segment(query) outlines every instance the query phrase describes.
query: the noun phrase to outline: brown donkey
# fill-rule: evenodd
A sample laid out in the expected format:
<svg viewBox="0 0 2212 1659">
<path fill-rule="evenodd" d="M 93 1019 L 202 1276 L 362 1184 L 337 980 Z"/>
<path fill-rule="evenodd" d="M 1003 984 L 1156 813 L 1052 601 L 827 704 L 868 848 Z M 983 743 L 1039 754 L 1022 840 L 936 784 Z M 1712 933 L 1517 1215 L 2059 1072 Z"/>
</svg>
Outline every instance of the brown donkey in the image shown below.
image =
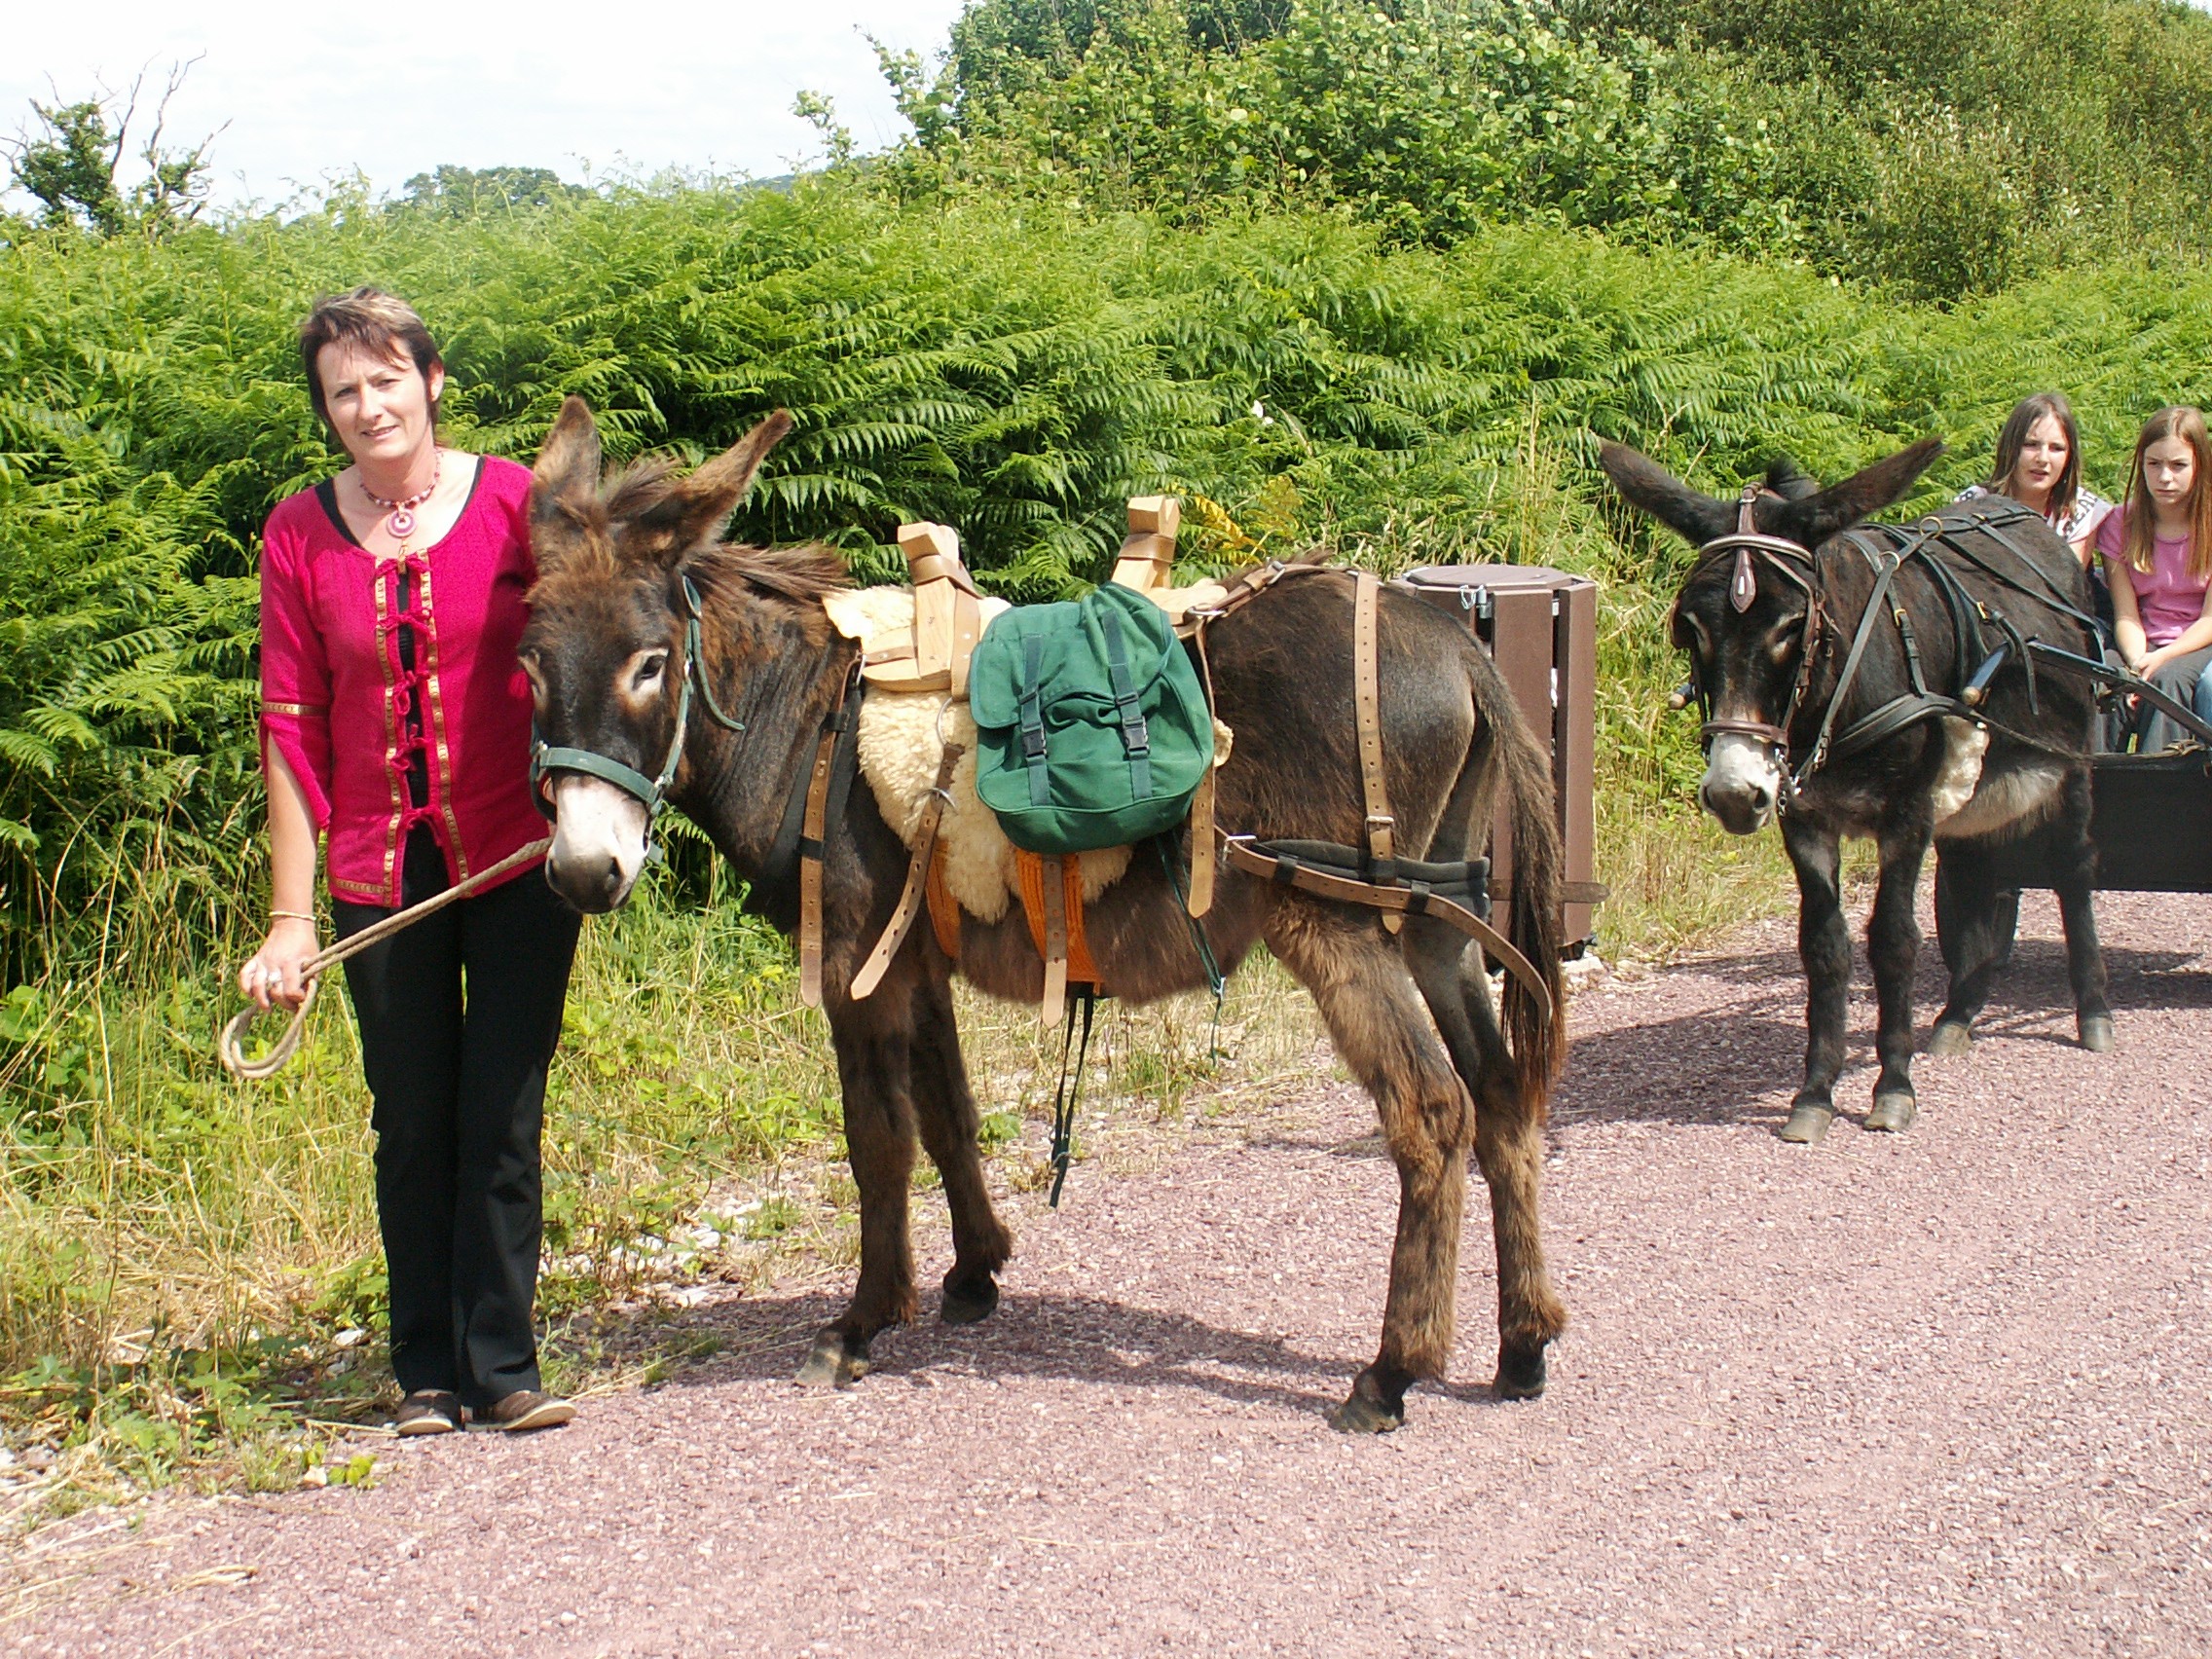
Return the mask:
<svg viewBox="0 0 2212 1659">
<path fill-rule="evenodd" d="M 1417 600 L 1384 590 L 1380 617 L 1382 717 L 1399 856 L 1449 862 L 1478 851 L 1501 790 L 1514 832 L 1510 934 L 1550 981 L 1553 1014 L 1509 982 L 1500 1028 L 1479 950 L 1441 921 L 1412 916 L 1392 935 L 1375 911 L 1332 903 L 1224 868 L 1204 931 L 1225 971 L 1263 941 L 1315 997 L 1341 1055 L 1374 1096 L 1402 1185 L 1380 1352 L 1331 1419 L 1347 1430 L 1395 1428 L 1413 1382 L 1444 1376 L 1453 1345 L 1455 1289 L 1469 1147 L 1490 1186 L 1499 1281 L 1499 1393 L 1524 1398 L 1543 1391 L 1546 1346 L 1567 1324 L 1541 1253 L 1538 1195 L 1547 1098 L 1565 1047 L 1557 964 L 1558 846 L 1547 767 L 1487 655 L 1459 623 Z M 571 397 L 536 461 L 532 532 L 540 573 L 521 649 L 542 740 L 650 778 L 672 765 L 667 797 L 706 830 L 754 891 L 750 903 L 788 928 L 797 903 L 789 871 L 770 867 L 782 826 L 848 685 L 856 647 L 831 630 L 819 600 L 847 581 L 841 560 L 822 546 L 771 552 L 718 543 L 720 529 L 790 421 L 780 413 L 685 478 L 647 462 L 601 485 L 601 450 L 589 410 Z M 989 994 L 1034 1004 L 1044 969 L 1017 905 L 996 926 L 967 920 L 955 963 L 925 925 L 912 931 L 876 992 L 856 1002 L 847 988 L 899 899 L 909 856 L 866 787 L 854 787 L 823 835 L 824 997 L 842 1082 L 846 1137 L 862 1213 L 862 1267 L 851 1306 L 820 1334 L 798 1381 L 843 1384 L 864 1374 L 871 1338 L 917 1313 L 907 1208 L 916 1136 L 942 1175 L 956 1253 L 943 1284 L 942 1319 L 974 1322 L 992 1311 L 1012 1242 L 987 1198 L 949 983 L 956 970 Z M 1211 627 L 1207 645 L 1218 712 L 1236 737 L 1218 778 L 1218 821 L 1231 831 L 1360 844 L 1364 828 L 1353 705 L 1351 576 L 1321 571 L 1280 583 Z M 1106 985 L 1138 1003 L 1203 985 L 1205 974 L 1161 858 L 1141 849 L 1126 874 L 1087 909 L 1088 942 Z M 624 902 L 645 858 L 650 826 L 645 801 L 585 769 L 548 774 L 557 829 L 547 877 L 582 911 L 606 911 Z M 678 740 L 687 674 L 732 723 L 693 716 Z M 699 661 L 687 661 L 686 582 L 700 595 Z"/>
</svg>

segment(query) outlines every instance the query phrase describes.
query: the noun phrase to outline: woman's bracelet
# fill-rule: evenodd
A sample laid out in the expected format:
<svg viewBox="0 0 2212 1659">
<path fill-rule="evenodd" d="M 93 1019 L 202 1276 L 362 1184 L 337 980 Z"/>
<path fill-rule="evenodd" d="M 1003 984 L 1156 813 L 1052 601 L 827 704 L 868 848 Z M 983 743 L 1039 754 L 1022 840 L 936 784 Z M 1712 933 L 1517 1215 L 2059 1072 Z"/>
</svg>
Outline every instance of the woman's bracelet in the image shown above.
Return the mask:
<svg viewBox="0 0 2212 1659">
<path fill-rule="evenodd" d="M 293 919 L 314 924 L 317 918 L 313 914 L 274 907 L 271 913 L 273 919 Z"/>
</svg>

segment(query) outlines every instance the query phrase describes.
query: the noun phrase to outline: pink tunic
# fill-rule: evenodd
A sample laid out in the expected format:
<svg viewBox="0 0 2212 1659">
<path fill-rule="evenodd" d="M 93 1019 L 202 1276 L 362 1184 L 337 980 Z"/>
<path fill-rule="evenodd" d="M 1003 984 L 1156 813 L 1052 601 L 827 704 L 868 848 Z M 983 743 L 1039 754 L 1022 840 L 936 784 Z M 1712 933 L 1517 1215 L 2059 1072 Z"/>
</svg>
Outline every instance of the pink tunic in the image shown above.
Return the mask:
<svg viewBox="0 0 2212 1659">
<path fill-rule="evenodd" d="M 384 906 L 401 903 L 401 857 L 410 829 L 426 822 L 436 836 L 453 881 L 490 866 L 545 832 L 527 787 L 533 700 L 515 654 L 535 571 L 528 541 L 529 469 L 487 456 L 460 520 L 438 543 L 401 559 L 374 557 L 360 546 L 312 490 L 279 502 L 267 523 L 262 563 L 262 722 L 266 742 L 276 746 L 299 780 L 327 842 L 327 879 L 334 899 Z M 419 752 L 426 762 L 427 796 L 419 807 L 411 801 L 407 771 Z M 401 569 L 414 577 L 412 614 L 402 615 Z M 413 631 L 412 669 L 404 664 L 397 638 L 401 627 Z M 409 711 L 420 706 L 422 736 L 409 739 Z"/>
<path fill-rule="evenodd" d="M 2189 576 L 2191 537 L 2155 537 L 2153 570 L 2148 573 L 2134 570 L 2123 557 L 2123 511 L 2108 512 L 2097 533 L 2096 547 L 2105 560 L 2108 572 L 2127 580 L 2136 599 L 2148 645 L 2155 649 L 2170 643 L 2203 614 L 2208 581 Z"/>
</svg>

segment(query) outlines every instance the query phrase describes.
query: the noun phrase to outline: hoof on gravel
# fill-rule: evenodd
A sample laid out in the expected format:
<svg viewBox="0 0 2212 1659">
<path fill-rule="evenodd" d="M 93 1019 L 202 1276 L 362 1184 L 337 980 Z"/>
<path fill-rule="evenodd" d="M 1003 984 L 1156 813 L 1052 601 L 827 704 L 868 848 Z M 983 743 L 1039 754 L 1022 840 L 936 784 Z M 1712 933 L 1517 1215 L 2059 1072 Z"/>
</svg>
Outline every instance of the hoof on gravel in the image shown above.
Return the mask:
<svg viewBox="0 0 2212 1659">
<path fill-rule="evenodd" d="M 986 1275 L 977 1282 L 956 1284 L 948 1278 L 944 1286 L 940 1309 L 940 1322 L 949 1325 L 962 1325 L 976 1323 L 987 1318 L 998 1306 L 1000 1294 L 995 1280 Z"/>
<path fill-rule="evenodd" d="M 1541 1397 L 1546 1389 L 1548 1379 L 1545 1347 L 1541 1343 L 1525 1347 L 1501 1342 L 1493 1386 L 1498 1397 L 1509 1400 L 1533 1400 Z"/>
<path fill-rule="evenodd" d="M 1794 1106 L 1790 1118 L 1778 1132 L 1779 1138 L 1791 1144 L 1816 1145 L 1824 1138 L 1832 1123 L 1835 1113 L 1834 1106 L 1812 1103 L 1801 1103 Z"/>
<path fill-rule="evenodd" d="M 1910 1093 L 1892 1092 L 1877 1096 L 1873 1107 L 1862 1124 L 1866 1130 L 1877 1132 L 1901 1132 L 1909 1128 L 1918 1116 L 1917 1099 Z"/>
<path fill-rule="evenodd" d="M 2080 1044 L 2087 1051 L 2101 1053 L 2111 1052 L 2118 1043 L 2114 1019 L 2108 1014 L 2084 1016 L 2079 1022 L 2078 1031 Z"/>
<path fill-rule="evenodd" d="M 853 1351 L 845 1340 L 831 1333 L 818 1340 L 794 1378 L 794 1384 L 803 1387 L 849 1387 L 869 1371 L 870 1365 L 865 1351 Z"/>
<path fill-rule="evenodd" d="M 1972 1044 L 1970 1026 L 1953 1021 L 1940 1021 L 1933 1028 L 1925 1052 L 1934 1057 L 1958 1057 L 1968 1054 Z"/>
<path fill-rule="evenodd" d="M 1402 1426 L 1404 1421 L 1404 1393 L 1402 1387 L 1393 1398 L 1382 1388 L 1372 1368 L 1360 1372 L 1348 1398 L 1328 1415 L 1332 1426 L 1346 1433 L 1376 1434 L 1390 1432 Z"/>
</svg>

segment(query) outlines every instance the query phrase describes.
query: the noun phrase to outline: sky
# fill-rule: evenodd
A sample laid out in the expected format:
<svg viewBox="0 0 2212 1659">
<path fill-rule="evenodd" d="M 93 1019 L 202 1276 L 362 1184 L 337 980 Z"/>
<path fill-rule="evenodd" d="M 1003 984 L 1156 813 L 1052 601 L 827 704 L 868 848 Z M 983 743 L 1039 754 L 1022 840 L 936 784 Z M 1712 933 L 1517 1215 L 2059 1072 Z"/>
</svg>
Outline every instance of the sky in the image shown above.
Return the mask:
<svg viewBox="0 0 2212 1659">
<path fill-rule="evenodd" d="M 72 102 L 128 87 L 141 71 L 156 95 L 171 64 L 198 57 L 168 111 L 168 131 L 189 144 L 225 124 L 210 152 L 218 203 L 275 205 L 358 168 L 378 193 L 396 193 L 410 176 L 440 165 L 549 166 L 571 181 L 671 167 L 774 177 L 822 150 L 814 129 L 791 113 L 800 88 L 830 94 L 862 151 L 883 147 L 904 132 L 864 33 L 935 60 L 960 0 L 609 0 L 494 4 L 464 0 L 370 10 L 262 0 L 80 0 L 14 9 L 0 61 L 0 135 L 28 129 L 31 100 Z"/>
</svg>

